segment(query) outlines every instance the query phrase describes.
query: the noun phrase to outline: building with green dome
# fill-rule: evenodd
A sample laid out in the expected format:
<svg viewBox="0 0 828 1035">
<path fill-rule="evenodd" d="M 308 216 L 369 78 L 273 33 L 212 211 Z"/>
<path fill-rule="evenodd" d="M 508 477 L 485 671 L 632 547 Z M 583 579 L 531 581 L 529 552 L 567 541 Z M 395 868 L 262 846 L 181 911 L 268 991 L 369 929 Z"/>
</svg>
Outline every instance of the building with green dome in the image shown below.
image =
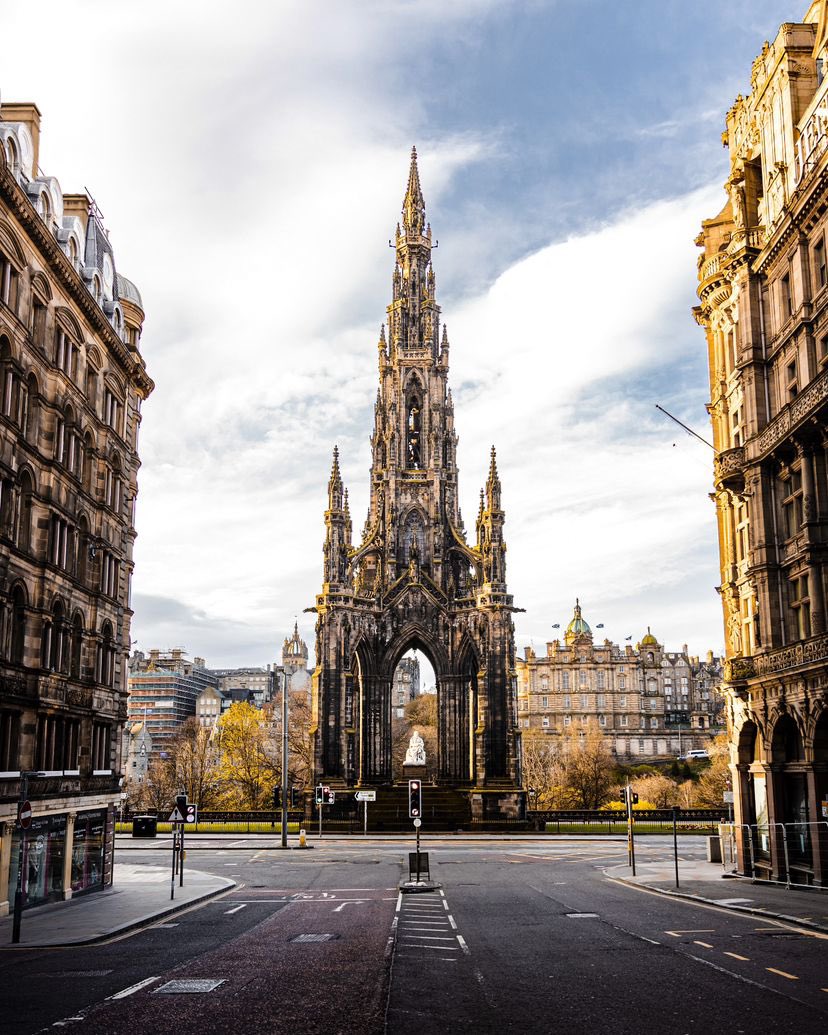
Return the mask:
<svg viewBox="0 0 828 1035">
<path fill-rule="evenodd" d="M 631 642 L 622 646 L 606 639 L 596 644 L 591 627 L 584 616 L 578 599 L 562 640 L 547 641 L 544 655 L 529 647 L 516 662 L 519 726 L 524 734 L 533 731 L 563 742 L 567 735 L 585 736 L 590 724 L 596 724 L 610 740 L 613 752 L 620 761 L 672 759 L 692 749 L 705 749 L 720 730 L 721 699 L 716 691 L 721 678 L 721 662 L 709 652 L 704 660 L 689 655 L 685 644 L 680 652 L 667 652 L 649 627 L 635 647 Z"/>
</svg>

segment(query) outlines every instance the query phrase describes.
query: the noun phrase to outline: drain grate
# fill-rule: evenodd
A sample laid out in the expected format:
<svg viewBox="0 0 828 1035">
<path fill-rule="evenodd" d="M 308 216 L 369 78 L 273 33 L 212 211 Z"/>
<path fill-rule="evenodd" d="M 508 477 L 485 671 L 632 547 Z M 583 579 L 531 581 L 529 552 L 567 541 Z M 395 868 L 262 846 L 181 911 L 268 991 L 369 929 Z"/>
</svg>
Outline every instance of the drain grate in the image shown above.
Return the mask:
<svg viewBox="0 0 828 1035">
<path fill-rule="evenodd" d="M 596 913 L 586 912 L 582 913 L 578 912 L 579 913 L 570 913 L 564 914 L 569 918 L 581 919 L 590 918 L 598 918 L 599 915 Z"/>
<path fill-rule="evenodd" d="M 179 979 L 169 981 L 155 990 L 153 994 L 207 993 L 213 991 L 227 979 Z"/>
<path fill-rule="evenodd" d="M 332 940 L 339 938 L 339 934 L 321 933 L 315 934 L 302 934 L 290 939 L 291 942 L 298 943 L 317 943 Z"/>
</svg>

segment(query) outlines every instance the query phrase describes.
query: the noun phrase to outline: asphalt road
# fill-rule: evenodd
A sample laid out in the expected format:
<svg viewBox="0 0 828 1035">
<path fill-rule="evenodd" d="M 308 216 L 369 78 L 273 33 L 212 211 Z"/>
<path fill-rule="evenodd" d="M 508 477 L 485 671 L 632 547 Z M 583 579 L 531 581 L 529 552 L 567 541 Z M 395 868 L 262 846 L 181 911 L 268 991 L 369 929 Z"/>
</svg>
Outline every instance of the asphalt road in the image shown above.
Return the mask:
<svg viewBox="0 0 828 1035">
<path fill-rule="evenodd" d="M 624 861 L 624 845 L 617 841 L 467 841 L 454 837 L 428 841 L 433 873 L 443 892 L 398 896 L 407 844 L 372 840 L 324 841 L 308 853 L 282 852 L 242 838 L 188 849 L 188 865 L 235 878 L 239 886 L 227 895 L 121 939 L 87 948 L 0 951 L 0 1032 L 16 1035 L 75 1028 L 87 1035 L 208 1032 L 376 1033 L 489 1032 L 691 1033 L 714 1030 L 723 1034 L 764 1030 L 805 1035 L 828 1030 L 828 939 L 778 924 L 648 893 L 606 880 L 602 869 Z M 167 856 L 160 841 L 155 848 L 129 851 L 129 861 L 166 867 Z M 168 992 L 164 985 L 177 980 L 218 981 L 214 990 Z M 646 841 L 638 851 L 654 858 L 669 853 L 667 842 Z M 702 839 L 683 839 L 683 856 L 701 855 Z"/>
</svg>

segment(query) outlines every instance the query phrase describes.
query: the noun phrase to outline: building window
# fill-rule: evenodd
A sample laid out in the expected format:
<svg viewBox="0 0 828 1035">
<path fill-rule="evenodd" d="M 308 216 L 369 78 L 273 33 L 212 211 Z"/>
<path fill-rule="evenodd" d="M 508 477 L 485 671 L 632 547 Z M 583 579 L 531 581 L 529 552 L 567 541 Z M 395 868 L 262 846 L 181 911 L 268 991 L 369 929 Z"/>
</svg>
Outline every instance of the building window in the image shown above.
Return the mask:
<svg viewBox="0 0 828 1035">
<path fill-rule="evenodd" d="M 798 533 L 803 521 L 802 487 L 801 470 L 791 470 L 789 478 L 783 483 L 782 494 L 783 525 L 786 538 L 790 539 Z"/>
<path fill-rule="evenodd" d="M 19 714 L 9 711 L 0 711 L 0 772 L 19 772 Z"/>
<path fill-rule="evenodd" d="M 798 393 L 797 372 L 797 368 L 796 359 L 787 365 L 786 372 L 786 388 L 789 401 L 795 399 Z"/>
<path fill-rule="evenodd" d="M 814 268 L 817 291 L 824 287 L 828 281 L 826 277 L 826 259 L 824 238 L 819 238 L 816 242 L 813 249 L 814 261 Z"/>
<path fill-rule="evenodd" d="M 596 706 L 599 710 L 605 707 L 605 694 L 598 694 L 596 697 Z"/>
<path fill-rule="evenodd" d="M 791 291 L 790 274 L 786 273 L 780 278 L 779 285 L 779 296 L 781 316 L 783 322 L 787 320 L 792 314 L 792 298 Z"/>
<path fill-rule="evenodd" d="M 568 671 L 564 671 L 561 675 L 562 681 L 562 689 L 567 690 L 570 688 L 570 675 Z"/>
<path fill-rule="evenodd" d="M 600 714 L 598 719 L 600 727 L 606 727 L 607 723 L 606 721 L 606 717 L 604 714 Z"/>
<path fill-rule="evenodd" d="M 550 720 L 548 716 L 543 716 L 542 719 L 542 727 L 545 728 L 549 728 L 550 724 Z"/>
<path fill-rule="evenodd" d="M 541 700 L 541 707 L 546 710 L 549 706 L 548 702 L 548 698 L 547 696 L 543 696 Z"/>
<path fill-rule="evenodd" d="M 626 681 L 624 676 L 620 676 L 618 680 L 618 689 L 621 690 L 626 689 Z"/>
<path fill-rule="evenodd" d="M 101 593 L 114 598 L 117 598 L 119 575 L 119 563 L 116 557 L 108 550 L 103 550 L 101 553 L 101 570 L 100 589 Z"/>
<path fill-rule="evenodd" d="M 571 695 L 565 695 L 564 700 L 564 708 L 568 710 L 571 708 Z"/>
<path fill-rule="evenodd" d="M 17 271 L 8 258 L 3 252 L 0 252 L 0 302 L 15 311 L 17 307 L 18 277 Z"/>
<path fill-rule="evenodd" d="M 803 574 L 790 580 L 790 607 L 792 615 L 792 631 L 794 638 L 805 639 L 811 636 L 810 617 L 809 578 L 808 574 Z"/>
<path fill-rule="evenodd" d="M 117 434 L 121 434 L 123 408 L 122 403 L 107 386 L 104 393 L 104 399 L 103 418 L 104 422 L 114 430 Z"/>
<path fill-rule="evenodd" d="M 93 723 L 92 762 L 93 771 L 102 772 L 107 772 L 111 771 L 110 758 L 110 726 L 99 723 Z"/>
<path fill-rule="evenodd" d="M 658 721 L 657 717 L 652 717 L 650 720 L 650 727 L 654 729 L 658 729 Z"/>
<path fill-rule="evenodd" d="M 565 715 L 563 719 L 563 723 L 565 727 L 569 727 L 571 724 L 572 719 L 571 715 Z"/>
<path fill-rule="evenodd" d="M 619 698 L 619 706 L 623 708 L 627 707 L 627 696 L 622 694 Z"/>
<path fill-rule="evenodd" d="M 71 562 L 72 531 L 68 523 L 58 515 L 52 515 L 50 526 L 49 551 L 49 559 L 52 564 L 64 570 L 69 570 Z"/>
<path fill-rule="evenodd" d="M 619 717 L 619 725 L 622 727 L 628 727 L 628 716 L 625 714 Z"/>
<path fill-rule="evenodd" d="M 76 379 L 77 372 L 79 349 L 77 345 L 66 333 L 62 328 L 58 327 L 56 332 L 55 365 L 72 381 Z"/>
<path fill-rule="evenodd" d="M 597 690 L 605 690 L 605 673 L 602 671 L 598 671 L 596 675 L 597 683 Z"/>
<path fill-rule="evenodd" d="M 56 715 L 42 715 L 38 717 L 36 748 L 36 768 L 48 772 L 77 772 L 79 767 L 79 755 L 80 721 Z"/>
<path fill-rule="evenodd" d="M 579 699 L 580 701 L 580 707 L 583 711 L 588 708 L 588 694 L 581 694 Z"/>
</svg>

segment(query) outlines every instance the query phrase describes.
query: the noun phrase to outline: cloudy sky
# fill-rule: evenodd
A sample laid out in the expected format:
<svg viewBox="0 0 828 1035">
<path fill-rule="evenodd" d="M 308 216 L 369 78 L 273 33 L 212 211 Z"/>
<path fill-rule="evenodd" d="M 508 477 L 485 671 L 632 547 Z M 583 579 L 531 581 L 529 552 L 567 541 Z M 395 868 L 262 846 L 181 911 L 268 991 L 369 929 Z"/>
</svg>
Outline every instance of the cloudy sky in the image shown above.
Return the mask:
<svg viewBox="0 0 828 1035">
<path fill-rule="evenodd" d="M 181 645 L 215 665 L 263 664 L 276 658 L 295 617 L 312 647 L 312 615 L 303 614 L 320 586 L 324 512 L 332 446 L 338 442 L 357 529 L 365 515 L 378 330 L 389 301 L 393 255 L 387 245 L 399 215 L 412 142 L 418 147 L 428 217 L 440 244 L 434 257 L 438 295 L 450 337 L 463 510 L 471 529 L 492 443 L 497 445 L 507 519 L 509 585 L 524 613 L 515 617 L 519 646 L 551 640 L 580 597 L 586 618 L 613 640 L 639 639 L 649 625 L 668 649 L 722 650 L 710 450 L 659 414 L 657 402 L 708 438 L 705 341 L 691 316 L 696 278 L 694 235 L 725 201 L 726 154 L 720 143 L 724 114 L 738 92 L 747 92 L 751 61 L 781 22 L 801 18 L 806 0 L 362 0 L 296 0 L 115 4 L 107 0 L 47 0 L 36 9 L 1 0 L 0 85 L 3 101 L 36 101 L 43 115 L 41 165 L 68 192 L 89 188 L 105 216 L 120 271 L 140 286 L 147 315 L 141 349 L 157 388 L 143 410 L 133 633 L 140 647 Z"/>
</svg>

